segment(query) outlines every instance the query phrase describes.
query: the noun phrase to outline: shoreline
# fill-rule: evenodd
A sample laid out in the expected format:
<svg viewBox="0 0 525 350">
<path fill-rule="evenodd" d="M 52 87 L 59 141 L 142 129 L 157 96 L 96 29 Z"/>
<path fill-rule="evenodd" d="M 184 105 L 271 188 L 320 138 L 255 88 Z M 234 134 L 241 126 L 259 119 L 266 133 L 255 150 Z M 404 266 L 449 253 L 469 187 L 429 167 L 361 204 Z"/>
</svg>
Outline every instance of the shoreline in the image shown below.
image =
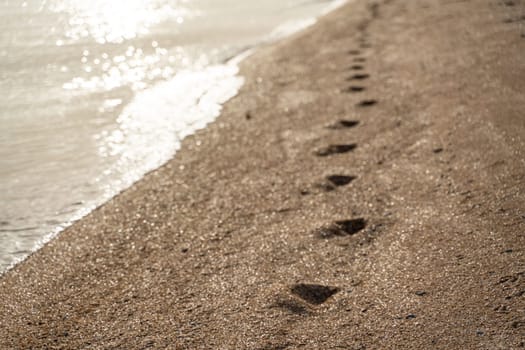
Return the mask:
<svg viewBox="0 0 525 350">
<path fill-rule="evenodd" d="M 260 50 L 241 63 L 241 74 L 247 80 L 238 95 L 224 105 L 220 118 L 184 140 L 176 157 L 68 228 L 25 261 L 0 277 L 0 345 L 5 348 L 235 348 L 258 349 L 281 348 L 520 348 L 524 329 L 525 244 L 523 212 L 525 125 L 522 118 L 525 63 L 518 58 L 525 48 L 525 41 L 504 19 L 508 9 L 493 2 L 479 5 L 432 0 L 424 4 L 406 4 L 387 0 L 380 2 L 352 2 L 321 18 L 313 27 Z"/>
<path fill-rule="evenodd" d="M 48 226 L 49 230 L 45 230 L 44 227 L 35 227 L 39 233 L 35 237 L 40 236 L 40 239 L 33 239 L 31 248 L 19 250 L 12 255 L 16 255 L 22 252 L 32 254 L 67 228 L 90 213 L 97 208 L 103 205 L 109 200 L 142 179 L 144 175 L 156 169 L 174 157 L 179 146 L 175 146 L 169 159 L 162 157 L 162 162 L 155 162 L 154 168 L 148 166 L 125 173 L 115 178 L 107 178 L 103 187 L 94 190 L 98 194 L 60 209 L 73 214 L 62 217 L 63 222 L 53 216 L 46 218 L 51 222 L 55 222 L 55 226 Z M 299 19 L 288 23 L 293 24 L 285 26 L 286 30 L 274 31 L 278 34 L 269 33 L 253 43 L 232 53 L 233 54 L 215 63 L 203 68 L 196 74 L 218 67 L 224 67 L 221 71 L 232 69 L 233 71 L 237 71 L 241 62 L 253 54 L 258 48 L 267 46 L 298 33 L 312 25 L 304 23 L 317 22 L 320 18 L 341 6 L 350 0 L 338 0 L 325 7 L 322 11 L 308 19 Z M 195 106 L 198 110 L 202 98 L 208 100 L 208 96 L 212 96 L 211 101 L 219 112 L 211 112 L 208 105 L 208 112 L 200 111 L 193 111 L 194 115 L 201 115 L 200 118 L 195 118 L 182 129 L 178 130 L 177 134 L 190 134 L 201 128 L 200 124 L 209 124 L 217 118 L 224 103 L 222 98 L 218 99 L 218 95 L 230 95 L 230 91 L 238 91 L 238 88 L 231 88 L 236 83 L 224 84 L 228 79 L 224 76 L 220 83 L 210 85 L 208 90 L 204 90 Z M 5 254 L 7 260 L 11 260 L 10 264 L 4 264 L 4 260 L 0 259 L 0 276 L 27 258 L 28 255 L 11 259 L 11 255 Z M 124 110 L 137 101 L 138 96 L 145 94 L 149 95 L 160 87 L 173 82 L 176 78 L 155 84 L 137 95 L 125 106 Z M 228 76 L 232 82 L 237 80 L 241 81 L 244 78 L 237 73 Z M 15 234 L 20 231 L 25 232 L 23 228 L 6 229 L 8 235 Z M 175 110 L 175 114 L 185 115 L 186 110 Z M 170 153 L 163 149 L 157 151 L 164 153 Z M 109 164 L 111 170 L 116 164 Z M 180 144 L 178 136 L 175 144 Z M 120 186 L 116 183 L 125 183 Z M 21 246 L 27 247 L 27 243 Z M 283 27 L 279 25 L 276 29 Z M 190 126 L 196 124 L 200 126 Z"/>
</svg>

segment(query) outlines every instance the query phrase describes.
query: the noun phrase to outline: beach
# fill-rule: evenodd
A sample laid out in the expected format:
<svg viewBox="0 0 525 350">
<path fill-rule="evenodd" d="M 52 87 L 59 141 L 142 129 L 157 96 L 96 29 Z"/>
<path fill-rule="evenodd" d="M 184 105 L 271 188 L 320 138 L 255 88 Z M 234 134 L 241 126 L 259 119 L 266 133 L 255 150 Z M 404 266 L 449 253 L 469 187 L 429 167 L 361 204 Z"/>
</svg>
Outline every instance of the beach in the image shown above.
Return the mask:
<svg viewBox="0 0 525 350">
<path fill-rule="evenodd" d="M 0 23 L 0 104 L 0 194 L 0 274 L 39 248 L 61 231 L 172 158 L 180 146 L 182 139 L 216 119 L 224 102 L 234 96 L 243 82 L 237 62 L 252 50 L 264 43 L 274 42 L 314 23 L 317 17 L 337 7 L 343 0 L 269 0 L 257 3 L 232 0 L 131 0 L 124 2 L 61 0 L 36 0 L 28 2 L 0 2 L 0 17 L 7 19 Z"/>
<path fill-rule="evenodd" d="M 238 95 L 225 104 L 218 120 L 185 139 L 174 158 L 64 231 L 0 278 L 0 349 L 517 349 L 525 347 L 525 93 L 525 38 L 523 1 L 383 1 L 352 1 L 299 34 L 260 49 L 240 64 L 245 83 Z"/>
</svg>

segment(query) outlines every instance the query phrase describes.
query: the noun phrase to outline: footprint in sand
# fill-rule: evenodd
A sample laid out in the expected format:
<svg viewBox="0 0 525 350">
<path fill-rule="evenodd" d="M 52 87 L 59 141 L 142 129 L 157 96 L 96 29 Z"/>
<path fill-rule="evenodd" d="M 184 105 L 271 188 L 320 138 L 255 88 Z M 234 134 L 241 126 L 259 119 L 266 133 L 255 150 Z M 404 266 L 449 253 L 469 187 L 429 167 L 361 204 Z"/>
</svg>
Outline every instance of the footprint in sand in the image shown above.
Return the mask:
<svg viewBox="0 0 525 350">
<path fill-rule="evenodd" d="M 358 107 L 368 107 L 376 105 L 378 102 L 377 100 L 371 99 L 367 99 L 369 100 L 364 100 L 358 103 L 357 106 Z"/>
<path fill-rule="evenodd" d="M 327 301 L 333 295 L 340 291 L 340 288 L 336 287 L 322 285 L 316 284 L 306 284 L 302 283 L 300 284 L 296 284 L 291 287 L 291 293 L 295 295 L 310 304 L 319 305 Z"/>
<path fill-rule="evenodd" d="M 355 74 L 346 79 L 349 81 L 354 80 L 362 80 L 367 79 L 371 76 L 368 74 Z"/>
<path fill-rule="evenodd" d="M 358 145 L 354 143 L 352 144 L 344 144 L 332 145 L 319 149 L 313 153 L 318 156 L 321 157 L 331 156 L 332 155 L 346 153 L 354 150 L 357 146 Z"/>
<path fill-rule="evenodd" d="M 351 182 L 357 178 L 355 176 L 339 175 L 331 175 L 326 177 L 326 179 L 335 186 L 338 187 L 347 185 Z"/>
<path fill-rule="evenodd" d="M 506 0 L 501 3 L 505 6 L 510 7 L 512 7 L 516 5 L 515 1 L 511 0 Z"/>
<path fill-rule="evenodd" d="M 357 30 L 362 33 L 365 34 L 367 30 L 369 25 L 370 25 L 370 21 L 369 20 L 365 20 L 361 22 L 357 25 Z"/>
<path fill-rule="evenodd" d="M 342 92 L 349 93 L 354 93 L 361 92 L 365 90 L 366 90 L 366 88 L 361 86 L 351 86 L 342 90 Z"/>
<path fill-rule="evenodd" d="M 354 176 L 340 175 L 330 175 L 325 178 L 324 181 L 316 183 L 314 186 L 315 187 L 322 190 L 326 192 L 330 192 L 335 190 L 338 187 L 346 186 L 356 179 L 356 177 Z"/>
<path fill-rule="evenodd" d="M 359 125 L 360 122 L 357 120 L 349 120 L 343 119 L 341 120 L 340 120 L 335 123 L 328 125 L 327 128 L 332 129 L 339 129 L 352 128 L 358 125 Z"/>
<path fill-rule="evenodd" d="M 358 50 L 349 50 L 348 53 L 350 55 L 359 55 L 361 52 Z"/>
<path fill-rule="evenodd" d="M 352 70 L 363 70 L 364 68 L 364 66 L 362 65 L 353 65 L 349 68 Z"/>
<path fill-rule="evenodd" d="M 325 227 L 322 227 L 314 231 L 315 236 L 322 239 L 327 239 L 338 236 L 350 236 L 354 235 L 365 228 L 367 224 L 366 220 L 362 218 L 355 218 L 357 219 L 344 220 L 336 221 L 330 225 Z"/>
<path fill-rule="evenodd" d="M 525 16 L 521 16 L 519 17 L 511 18 L 507 18 L 503 20 L 503 23 L 515 23 L 525 21 Z"/>
<path fill-rule="evenodd" d="M 362 63 L 366 62 L 366 58 L 360 57 L 356 57 L 352 60 L 355 62 Z"/>
</svg>

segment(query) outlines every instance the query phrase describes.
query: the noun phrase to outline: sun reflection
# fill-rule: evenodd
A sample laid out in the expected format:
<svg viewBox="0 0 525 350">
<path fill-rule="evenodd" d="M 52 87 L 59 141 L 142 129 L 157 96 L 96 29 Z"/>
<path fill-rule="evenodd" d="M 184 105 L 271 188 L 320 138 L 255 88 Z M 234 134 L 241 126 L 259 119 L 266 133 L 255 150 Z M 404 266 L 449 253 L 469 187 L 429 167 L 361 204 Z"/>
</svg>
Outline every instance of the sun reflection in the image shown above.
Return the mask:
<svg viewBox="0 0 525 350">
<path fill-rule="evenodd" d="M 90 37 L 100 44 L 111 43 L 121 43 L 125 41 L 147 33 L 151 26 L 171 18 L 178 23 L 182 23 L 186 17 L 190 15 L 189 11 L 184 5 L 188 0 L 155 1 L 149 0 L 93 0 L 89 1 L 81 0 L 70 0 L 68 1 L 55 1 L 51 5 L 53 11 L 69 14 L 68 28 L 65 35 L 70 40 L 77 40 Z"/>
<path fill-rule="evenodd" d="M 105 53 L 94 56 L 85 51 L 80 59 L 83 72 L 92 74 L 85 76 L 79 76 L 64 84 L 63 88 L 69 90 L 85 89 L 94 90 L 111 90 L 123 86 L 129 86 L 134 90 L 139 90 L 160 79 L 170 79 L 175 73 L 173 66 L 182 67 L 188 62 L 187 57 L 188 53 L 180 47 L 176 48 L 169 53 L 167 49 L 160 47 L 158 43 L 156 48 L 148 54 L 145 54 L 143 50 L 130 46 L 121 54 L 117 54 L 111 57 Z"/>
<path fill-rule="evenodd" d="M 81 68 L 76 77 L 62 85 L 64 89 L 71 90 L 88 89 L 109 90 L 124 86 L 128 86 L 135 90 L 143 89 L 156 80 L 172 78 L 174 71 L 172 67 L 183 68 L 187 63 L 187 54 L 179 47 L 168 49 L 164 48 L 159 40 L 152 40 L 142 47 L 136 47 L 137 42 L 132 40 L 149 32 L 152 26 L 168 19 L 177 25 L 182 24 L 186 18 L 198 15 L 190 10 L 187 4 L 188 0 L 94 0 L 90 1 L 78 0 L 57 0 L 50 5 L 54 11 L 67 14 L 69 18 L 64 38 L 55 43 L 59 46 L 68 45 L 77 41 L 92 40 L 101 44 L 110 44 L 105 52 L 92 52 L 84 48 L 79 58 Z"/>
</svg>

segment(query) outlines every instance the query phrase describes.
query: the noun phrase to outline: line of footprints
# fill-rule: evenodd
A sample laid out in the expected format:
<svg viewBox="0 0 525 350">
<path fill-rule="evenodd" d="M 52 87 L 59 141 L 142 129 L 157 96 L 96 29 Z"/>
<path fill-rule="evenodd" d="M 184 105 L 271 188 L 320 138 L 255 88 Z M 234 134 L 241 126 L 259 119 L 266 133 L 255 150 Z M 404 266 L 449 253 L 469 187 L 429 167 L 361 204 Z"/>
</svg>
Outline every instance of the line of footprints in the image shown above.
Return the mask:
<svg viewBox="0 0 525 350">
<path fill-rule="evenodd" d="M 316 284 L 299 283 L 292 286 L 290 290 L 291 293 L 311 305 L 319 305 L 323 303 L 336 293 L 340 291 L 339 287 Z M 349 236 L 354 235 L 366 227 L 367 221 L 363 218 L 353 218 L 355 219 L 335 221 L 327 226 L 319 228 L 314 231 L 314 235 L 320 239 L 328 239 L 339 236 Z M 353 63 L 349 68 L 354 72 L 347 80 L 352 84 L 341 91 L 347 93 L 357 93 L 365 91 L 366 87 L 359 83 L 369 78 L 370 75 L 362 72 L 364 69 L 365 58 L 360 56 L 362 51 L 356 50 L 351 50 L 347 53 L 353 57 Z M 328 192 L 334 190 L 338 187 L 347 185 L 357 178 L 355 176 L 335 174 L 325 177 L 325 182 L 316 185 L 316 187 Z M 348 144 L 333 144 L 316 150 L 314 154 L 319 157 L 325 157 L 352 152 L 358 145 L 354 143 Z M 281 300 L 277 305 L 293 313 L 302 314 L 307 312 L 305 308 L 298 304 L 290 300 L 286 301 Z M 329 129 L 336 130 L 342 130 L 355 127 L 359 125 L 359 121 L 355 120 L 346 120 L 342 119 L 328 126 Z M 364 99 L 357 103 L 355 107 L 362 108 L 367 108 L 377 104 L 377 100 L 371 99 Z M 360 39 L 362 50 L 370 47 L 365 38 Z M 304 195 L 309 194 L 308 190 L 304 190 L 300 193 Z"/>
<path fill-rule="evenodd" d="M 292 285 L 289 292 L 311 305 L 319 305 L 324 303 L 332 296 L 340 291 L 339 287 L 316 284 L 299 283 Z M 335 221 L 327 226 L 316 229 L 313 233 L 320 239 L 328 239 L 339 236 L 349 236 L 354 235 L 366 227 L 367 221 L 363 218 L 353 218 L 355 219 Z M 367 88 L 359 83 L 369 78 L 369 74 L 363 72 L 366 59 L 361 56 L 361 50 L 351 50 L 347 53 L 353 57 L 352 64 L 349 68 L 354 74 L 346 79 L 351 85 L 343 89 L 343 93 L 361 93 Z M 324 191 L 332 191 L 339 187 L 347 185 L 357 177 L 345 175 L 332 175 L 325 178 L 326 182 L 316 185 Z M 313 153 L 319 157 L 324 157 L 351 152 L 358 146 L 354 143 L 349 144 L 334 144 L 317 150 Z M 308 309 L 296 301 L 288 299 L 277 300 L 276 305 L 295 314 L 305 314 L 309 313 Z M 340 120 L 328 127 L 333 130 L 352 128 L 358 126 L 359 120 Z M 362 35 L 359 40 L 361 49 L 367 49 L 371 47 L 367 42 L 366 31 L 369 21 L 364 21 L 358 28 Z M 359 108 L 367 108 L 378 104 L 377 100 L 371 99 L 363 99 L 355 105 Z M 518 0 L 502 0 L 500 4 L 509 7 L 516 6 Z M 379 6 L 373 3 L 370 7 L 373 19 L 378 16 Z M 525 15 L 514 17 L 504 20 L 508 23 L 521 21 L 525 21 Z M 305 195 L 310 193 L 304 189 L 301 194 Z M 410 319 L 416 317 L 411 314 L 405 318 Z M 426 292 L 415 292 L 421 296 Z M 524 32 L 521 37 L 525 37 Z"/>
<path fill-rule="evenodd" d="M 522 28 L 525 21 L 525 2 L 522 0 L 501 0 L 497 3 L 501 6 L 508 7 L 512 9 L 507 15 L 503 22 L 509 24 L 515 23 L 519 25 L 517 27 L 520 31 L 521 38 L 525 38 L 525 32 Z"/>
</svg>

